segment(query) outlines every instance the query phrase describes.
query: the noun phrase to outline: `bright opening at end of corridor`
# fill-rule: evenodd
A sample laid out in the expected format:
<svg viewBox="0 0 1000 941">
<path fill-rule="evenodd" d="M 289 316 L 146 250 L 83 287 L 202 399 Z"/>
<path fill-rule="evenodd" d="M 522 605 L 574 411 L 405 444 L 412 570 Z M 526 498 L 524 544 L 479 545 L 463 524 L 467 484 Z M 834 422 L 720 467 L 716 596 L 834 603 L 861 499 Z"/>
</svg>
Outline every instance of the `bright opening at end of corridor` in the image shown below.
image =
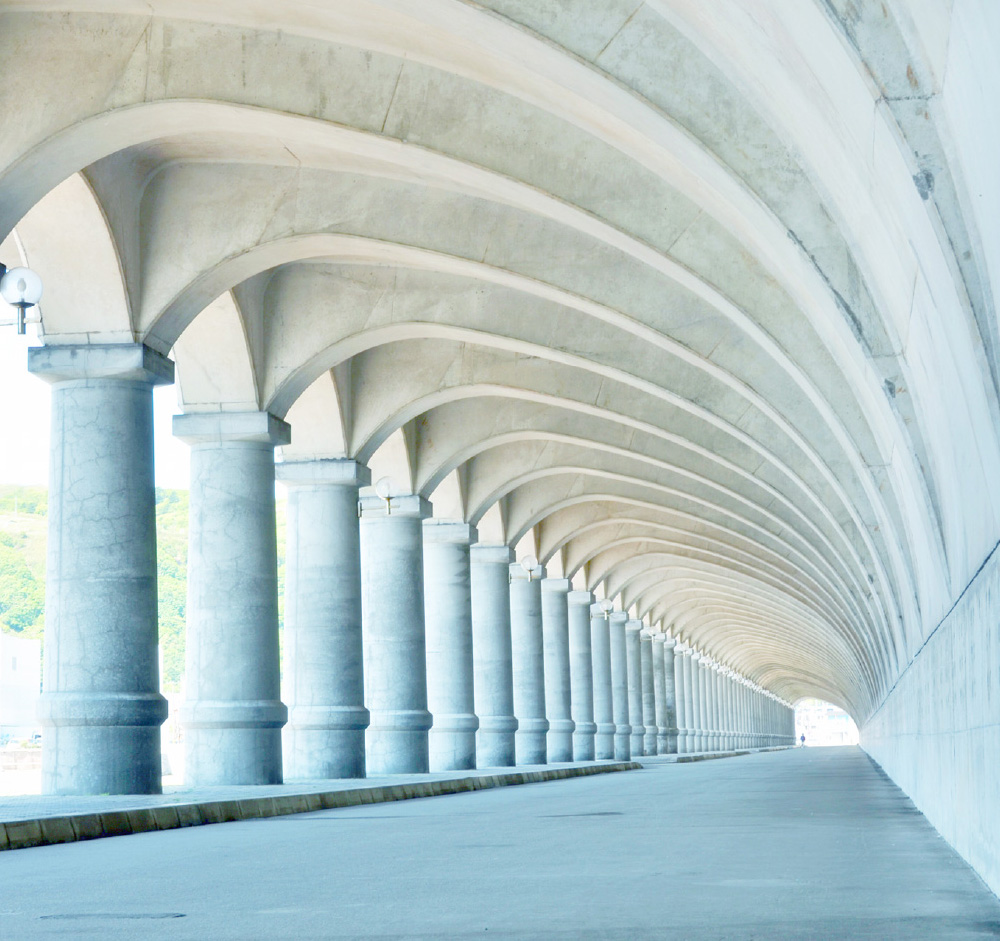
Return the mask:
<svg viewBox="0 0 1000 941">
<path fill-rule="evenodd" d="M 849 714 L 836 705 L 814 698 L 806 698 L 795 704 L 795 743 L 809 747 L 826 746 L 859 745 L 859 732 L 856 724 Z"/>
</svg>

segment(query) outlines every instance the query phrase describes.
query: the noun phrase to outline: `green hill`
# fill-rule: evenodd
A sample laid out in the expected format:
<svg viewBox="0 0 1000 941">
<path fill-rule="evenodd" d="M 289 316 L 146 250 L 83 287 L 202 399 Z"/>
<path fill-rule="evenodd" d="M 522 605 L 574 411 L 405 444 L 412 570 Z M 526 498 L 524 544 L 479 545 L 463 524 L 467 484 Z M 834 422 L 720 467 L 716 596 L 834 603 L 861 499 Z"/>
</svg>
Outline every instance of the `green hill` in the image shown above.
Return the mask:
<svg viewBox="0 0 1000 941">
<path fill-rule="evenodd" d="M 44 602 L 47 496 L 46 488 L 0 485 L 0 631 L 15 633 L 28 637 L 41 637 L 44 625 Z M 184 656 L 189 493 L 181 490 L 156 489 L 158 552 L 159 634 L 163 657 L 163 689 L 170 692 L 179 691 L 184 671 Z M 285 515 L 283 502 L 278 503 L 279 591 L 284 585 L 284 547 Z"/>
</svg>

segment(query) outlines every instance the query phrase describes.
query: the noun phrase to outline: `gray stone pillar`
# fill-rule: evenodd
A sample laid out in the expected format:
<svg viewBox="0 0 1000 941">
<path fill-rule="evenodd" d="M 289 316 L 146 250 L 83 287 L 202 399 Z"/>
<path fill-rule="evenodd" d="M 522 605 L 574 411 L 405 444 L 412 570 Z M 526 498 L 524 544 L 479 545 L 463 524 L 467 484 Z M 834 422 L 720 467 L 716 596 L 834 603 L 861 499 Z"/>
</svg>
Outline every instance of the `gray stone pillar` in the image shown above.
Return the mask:
<svg viewBox="0 0 1000 941">
<path fill-rule="evenodd" d="M 431 771 L 467 770 L 476 768 L 476 732 L 479 726 L 474 700 L 470 547 L 478 538 L 476 528 L 466 523 L 428 519 L 423 522 L 424 588 L 428 698 L 428 707 L 434 719 L 429 735 L 429 766 Z"/>
<path fill-rule="evenodd" d="M 470 549 L 471 572 L 473 648 L 475 711 L 480 723 L 477 735 L 477 762 L 479 768 L 511 766 L 515 764 L 515 735 L 519 722 L 514 718 L 509 576 L 509 566 L 514 555 L 510 547 L 474 545 Z"/>
<path fill-rule="evenodd" d="M 737 675 L 735 687 L 735 717 L 737 735 L 736 738 L 738 748 L 743 749 L 747 745 L 745 733 L 744 718 L 743 710 L 745 687 L 743 678 Z"/>
<path fill-rule="evenodd" d="M 675 652 L 676 640 L 664 636 L 661 653 L 664 665 L 664 691 L 666 728 L 658 743 L 658 751 L 662 754 L 678 754 L 678 725 L 677 710 L 678 698 L 676 692 Z"/>
<path fill-rule="evenodd" d="M 626 622 L 626 660 L 628 703 L 628 716 L 630 728 L 630 752 L 632 756 L 643 756 L 644 750 L 645 728 L 643 718 L 640 633 L 643 627 L 642 621 L 629 618 Z"/>
<path fill-rule="evenodd" d="M 156 549 L 152 409 L 152 386 L 173 382 L 173 363 L 140 344 L 116 346 L 51 346 L 29 349 L 29 370 L 52 385 L 44 681 L 38 716 L 43 726 L 42 785 L 45 794 L 151 794 L 161 792 L 160 726 L 167 716 L 167 701 L 159 694 Z"/>
<path fill-rule="evenodd" d="M 693 707 L 694 699 L 692 683 L 694 666 L 692 660 L 693 652 L 690 647 L 685 647 L 679 660 L 675 657 L 675 664 L 679 665 L 679 670 L 675 669 L 675 681 L 680 680 L 680 687 L 683 695 L 678 694 L 678 701 L 683 705 L 683 724 L 680 728 L 679 735 L 679 752 L 686 754 L 695 752 L 696 740 L 693 722 L 694 718 Z"/>
<path fill-rule="evenodd" d="M 641 753 L 645 756 L 657 755 L 657 742 L 658 728 L 656 716 L 656 701 L 653 658 L 654 658 L 653 640 L 651 634 L 647 631 L 643 631 L 640 635 L 640 664 L 642 695 L 642 717 L 644 729 L 643 749 Z"/>
<path fill-rule="evenodd" d="M 274 784 L 282 782 L 281 729 L 287 720 L 287 708 L 280 702 L 274 447 L 290 442 L 289 426 L 266 412 L 241 413 L 193 413 L 174 417 L 174 434 L 191 446 L 191 470 L 186 657 L 187 700 L 180 716 L 185 730 L 185 780 L 188 786 Z"/>
<path fill-rule="evenodd" d="M 717 664 L 713 661 L 709 661 L 707 668 L 707 675 L 708 681 L 706 691 L 707 699 L 709 738 L 709 751 L 715 752 L 719 751 L 721 742 L 719 708 L 719 674 Z"/>
<path fill-rule="evenodd" d="M 740 739 L 739 714 L 739 699 L 740 683 L 738 674 L 733 672 L 730 679 L 731 711 L 732 736 L 733 748 L 738 750 L 741 746 Z"/>
<path fill-rule="evenodd" d="M 652 654 L 655 710 L 655 720 L 657 728 L 656 749 L 656 754 L 664 754 L 665 734 L 666 736 L 665 662 L 662 656 L 662 646 L 666 636 L 659 632 L 652 635 Z"/>
<path fill-rule="evenodd" d="M 591 637 L 594 705 L 594 715 L 597 726 L 595 738 L 595 758 L 600 759 L 613 759 L 615 755 L 615 729 L 612 689 L 610 626 L 610 621 L 598 604 L 591 606 Z"/>
<path fill-rule="evenodd" d="M 610 647 L 613 713 L 613 720 L 615 725 L 614 751 L 616 760 L 629 760 L 631 756 L 631 725 L 629 719 L 629 709 L 627 663 L 625 632 L 626 613 L 615 611 L 610 615 Z"/>
<path fill-rule="evenodd" d="M 516 760 L 519 765 L 543 764 L 547 762 L 547 734 L 549 726 L 545 713 L 544 649 L 541 606 L 541 580 L 544 576 L 544 569 L 540 567 L 530 574 L 518 563 L 509 565 L 514 713 L 519 725 L 514 737 Z"/>
<path fill-rule="evenodd" d="M 365 732 L 370 720 L 364 702 L 358 488 L 371 482 L 368 468 L 351 460 L 320 460 L 276 464 L 277 476 L 288 488 L 283 690 L 290 718 L 283 734 L 285 779 L 355 778 L 365 776 Z"/>
<path fill-rule="evenodd" d="M 572 718 L 570 657 L 569 646 L 567 596 L 571 587 L 568 579 L 545 578 L 541 584 L 543 637 L 544 641 L 545 708 L 549 724 L 547 743 L 547 757 L 550 762 L 573 762 L 573 739 L 575 724 Z"/>
<path fill-rule="evenodd" d="M 693 652 L 691 660 L 693 750 L 696 754 L 706 751 L 704 694 L 704 672 L 700 654 Z"/>
<path fill-rule="evenodd" d="M 593 602 L 593 594 L 586 591 L 572 591 L 567 594 L 572 715 L 575 725 L 573 736 L 573 755 L 575 761 L 589 761 L 595 759 L 595 735 L 597 728 L 594 718 L 594 690 L 591 639 L 590 609 Z"/>
<path fill-rule="evenodd" d="M 428 709 L 423 577 L 423 520 L 431 514 L 430 504 L 418 495 L 393 496 L 388 504 L 376 495 L 363 495 L 360 500 L 361 518 L 362 602 L 366 691 L 371 718 L 366 741 L 368 774 L 373 775 L 428 772 L 429 768 L 429 732 L 433 719 Z"/>
</svg>

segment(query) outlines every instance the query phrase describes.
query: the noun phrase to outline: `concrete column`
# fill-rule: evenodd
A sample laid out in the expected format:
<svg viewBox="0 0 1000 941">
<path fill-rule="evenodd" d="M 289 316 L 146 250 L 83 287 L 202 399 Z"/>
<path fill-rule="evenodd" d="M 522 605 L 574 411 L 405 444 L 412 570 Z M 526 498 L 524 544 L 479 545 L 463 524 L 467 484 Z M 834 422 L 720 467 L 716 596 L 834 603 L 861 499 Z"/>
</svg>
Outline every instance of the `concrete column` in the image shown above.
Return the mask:
<svg viewBox="0 0 1000 941">
<path fill-rule="evenodd" d="M 679 660 L 675 657 L 675 663 L 680 669 L 675 669 L 675 682 L 680 680 L 680 691 L 678 695 L 678 703 L 682 705 L 683 723 L 679 728 L 679 752 L 686 754 L 692 753 L 695 749 L 695 737 L 693 723 L 692 652 L 690 648 L 685 647 Z"/>
<path fill-rule="evenodd" d="M 630 727 L 630 755 L 641 757 L 644 753 L 645 728 L 643 718 L 642 687 L 640 652 L 640 633 L 644 626 L 641 620 L 627 619 L 625 626 L 627 687 L 628 703 L 628 719 Z"/>
<path fill-rule="evenodd" d="M 283 693 L 289 709 L 289 722 L 283 733 L 284 764 L 286 780 L 365 777 L 365 730 L 370 722 L 364 700 L 358 491 L 371 481 L 368 468 L 349 459 L 283 463 L 276 466 L 277 476 L 288 488 L 284 639 Z"/>
<path fill-rule="evenodd" d="M 705 734 L 704 668 L 699 654 L 693 653 L 691 658 L 692 704 L 693 751 L 697 753 L 705 752 L 707 748 L 707 738 Z"/>
<path fill-rule="evenodd" d="M 631 756 L 631 727 L 629 719 L 629 708 L 625 625 L 627 618 L 624 612 L 614 611 L 610 617 L 610 649 L 613 711 L 613 720 L 615 724 L 614 750 L 616 760 L 629 760 Z"/>
<path fill-rule="evenodd" d="M 591 633 L 594 709 L 595 721 L 597 725 L 595 740 L 595 758 L 600 759 L 613 759 L 615 755 L 615 727 L 612 688 L 610 624 L 610 618 L 606 616 L 598 604 L 591 606 Z"/>
<path fill-rule="evenodd" d="M 571 587 L 568 579 L 547 578 L 541 582 L 542 610 L 542 623 L 544 646 L 545 710 L 549 725 L 547 740 L 547 757 L 550 762 L 573 762 L 573 738 L 575 724 L 572 718 L 570 657 L 567 597 Z"/>
<path fill-rule="evenodd" d="M 44 682 L 38 715 L 43 726 L 42 785 L 45 794 L 149 794 L 161 792 L 160 726 L 167 716 L 167 701 L 159 694 L 156 549 L 152 409 L 152 387 L 173 382 L 173 363 L 142 345 L 29 348 L 28 369 L 52 385 Z"/>
<path fill-rule="evenodd" d="M 715 712 L 716 701 L 715 696 L 715 679 L 717 675 L 713 663 L 707 659 L 703 661 L 704 679 L 704 719 L 706 732 L 705 749 L 709 753 L 717 751 L 717 728 Z"/>
<path fill-rule="evenodd" d="M 738 703 L 739 683 L 737 674 L 731 674 L 729 681 L 730 711 L 731 735 L 732 749 L 740 749 L 739 732 L 739 724 Z"/>
<path fill-rule="evenodd" d="M 658 729 L 656 715 L 656 700 L 653 657 L 654 653 L 652 635 L 647 631 L 643 631 L 640 635 L 640 665 L 642 696 L 642 717 L 644 729 L 644 736 L 642 754 L 648 756 L 657 755 L 657 737 Z"/>
<path fill-rule="evenodd" d="M 722 673 L 722 692 L 724 749 L 729 751 L 733 750 L 735 746 L 733 738 L 731 709 L 732 705 L 732 686 L 731 679 L 728 669 Z"/>
<path fill-rule="evenodd" d="M 429 733 L 429 767 L 431 771 L 467 770 L 476 768 L 476 733 L 480 723 L 475 713 L 474 695 L 470 547 L 478 538 L 476 528 L 464 522 L 424 519 L 423 524 L 424 601 L 427 668 L 427 703 L 433 718 L 433 725 Z"/>
<path fill-rule="evenodd" d="M 590 609 L 593 602 L 593 594 L 586 591 L 572 591 L 567 594 L 572 715 L 575 725 L 573 736 L 573 753 L 575 761 L 589 761 L 595 758 L 595 735 L 598 727 L 594 721 L 594 688 L 591 643 Z"/>
<path fill-rule="evenodd" d="M 743 715 L 742 719 L 744 731 L 744 741 L 745 747 L 750 748 L 754 746 L 753 736 L 752 715 L 752 689 L 747 681 L 743 684 L 742 699 L 742 711 Z"/>
<path fill-rule="evenodd" d="M 675 650 L 676 640 L 664 636 L 662 649 L 664 681 L 665 712 L 666 728 L 658 742 L 658 749 L 662 747 L 660 753 L 671 754 L 678 754 L 678 721 L 677 714 L 678 698 L 676 692 Z"/>
<path fill-rule="evenodd" d="M 194 413 L 174 417 L 174 434 L 191 446 L 191 472 L 187 610 L 186 667 L 187 700 L 180 716 L 185 730 L 185 782 L 190 786 L 271 784 L 282 783 L 281 729 L 287 720 L 287 709 L 280 701 L 274 447 L 290 441 L 289 426 L 266 412 Z"/>
<path fill-rule="evenodd" d="M 529 573 L 518 563 L 509 565 L 514 713 L 518 721 L 515 744 L 516 763 L 520 765 L 547 763 L 547 734 L 549 727 L 545 712 L 544 648 L 541 603 L 541 581 L 544 576 L 544 567 Z"/>
<path fill-rule="evenodd" d="M 362 599 L 365 681 L 371 718 L 366 741 L 367 768 L 370 775 L 428 772 L 429 768 L 429 731 L 433 724 L 427 697 L 427 673 L 423 573 L 423 520 L 431 515 L 430 504 L 418 495 L 393 496 L 388 503 L 376 495 L 364 494 L 360 501 L 361 521 Z"/>
<path fill-rule="evenodd" d="M 708 731 L 707 751 L 714 752 L 719 751 L 718 712 L 718 694 L 717 685 L 718 673 L 716 665 L 712 660 L 705 663 L 706 675 L 706 724 Z"/>
<path fill-rule="evenodd" d="M 743 714 L 744 696 L 746 689 L 742 677 L 737 677 L 736 682 L 736 743 L 739 748 L 747 748 L 745 717 Z"/>
<path fill-rule="evenodd" d="M 474 545 L 470 548 L 472 603 L 473 658 L 475 707 L 480 722 L 477 737 L 477 760 L 479 768 L 512 766 L 515 762 L 515 734 L 519 724 L 514 716 L 509 578 L 509 567 L 513 557 L 513 551 L 507 546 Z"/>
<path fill-rule="evenodd" d="M 709 750 L 715 752 L 721 751 L 721 737 L 719 672 L 717 663 L 710 662 L 708 666 L 708 677 L 707 694 L 709 714 L 710 741 Z"/>
<path fill-rule="evenodd" d="M 662 655 L 662 646 L 666 638 L 663 633 L 654 633 L 652 637 L 652 661 L 654 696 L 655 720 L 657 728 L 656 754 L 665 754 L 666 732 L 667 727 L 665 689 L 665 660 Z"/>
</svg>

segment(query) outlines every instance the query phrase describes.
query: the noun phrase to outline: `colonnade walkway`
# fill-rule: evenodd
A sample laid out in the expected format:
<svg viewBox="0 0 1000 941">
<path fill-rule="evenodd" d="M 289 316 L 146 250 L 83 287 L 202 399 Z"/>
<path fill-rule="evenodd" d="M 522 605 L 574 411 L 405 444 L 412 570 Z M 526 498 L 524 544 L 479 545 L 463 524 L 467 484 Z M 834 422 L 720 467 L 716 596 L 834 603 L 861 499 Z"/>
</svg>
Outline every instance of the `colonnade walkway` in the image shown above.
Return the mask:
<svg viewBox="0 0 1000 941">
<path fill-rule="evenodd" d="M 687 764 L 649 760 L 643 770 L 517 787 L 0 853 L 0 936 L 23 939 L 51 937 L 174 939 L 319 938 L 440 939 L 488 938 L 627 939 L 964 939 L 996 937 L 1000 930 L 1000 903 L 897 788 L 856 748 L 807 748 Z"/>
</svg>

